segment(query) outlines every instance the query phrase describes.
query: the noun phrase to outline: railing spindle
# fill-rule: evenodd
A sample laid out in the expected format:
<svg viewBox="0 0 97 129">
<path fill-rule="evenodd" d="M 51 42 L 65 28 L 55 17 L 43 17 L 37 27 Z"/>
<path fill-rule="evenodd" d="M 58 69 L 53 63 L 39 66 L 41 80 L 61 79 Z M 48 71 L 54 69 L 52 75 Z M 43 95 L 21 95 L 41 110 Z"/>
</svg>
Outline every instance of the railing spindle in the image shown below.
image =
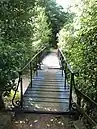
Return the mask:
<svg viewBox="0 0 97 129">
<path fill-rule="evenodd" d="M 62 70 L 62 76 L 63 78 L 64 68 L 64 60 L 61 54 L 61 58 Z"/>
<path fill-rule="evenodd" d="M 36 57 L 36 76 L 38 76 L 38 69 L 37 71 L 38 65 L 38 57 Z"/>
<path fill-rule="evenodd" d="M 31 84 L 31 88 L 32 86 L 32 63 L 30 63 L 30 74 Z"/>
<path fill-rule="evenodd" d="M 80 108 L 81 106 L 81 99 L 80 95 L 77 95 L 77 103 L 79 106 Z"/>
<path fill-rule="evenodd" d="M 23 85 L 22 76 L 22 72 L 20 72 L 20 83 L 21 95 L 21 108 L 23 108 Z"/>
<path fill-rule="evenodd" d="M 67 70 L 67 64 L 65 62 L 65 68 L 64 73 L 65 75 L 64 86 L 66 90 L 66 85 L 67 73 L 66 68 Z"/>
<path fill-rule="evenodd" d="M 38 59 L 38 69 L 40 69 L 40 68 L 41 56 L 40 57 L 41 53 L 40 52 Z"/>
</svg>

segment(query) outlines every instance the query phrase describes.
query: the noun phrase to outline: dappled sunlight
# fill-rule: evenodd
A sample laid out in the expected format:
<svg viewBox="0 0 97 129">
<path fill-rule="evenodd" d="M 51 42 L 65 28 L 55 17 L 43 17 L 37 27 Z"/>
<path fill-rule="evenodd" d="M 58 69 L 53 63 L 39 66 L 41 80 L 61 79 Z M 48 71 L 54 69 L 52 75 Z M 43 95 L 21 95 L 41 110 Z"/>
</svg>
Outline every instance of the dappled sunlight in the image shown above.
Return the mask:
<svg viewBox="0 0 97 129">
<path fill-rule="evenodd" d="M 26 121 L 15 121 L 15 124 L 20 124 L 18 123 L 22 124 L 26 123 Z"/>
<path fill-rule="evenodd" d="M 22 120 L 15 121 L 14 124 L 15 124 L 13 129 L 74 129 L 72 125 L 73 125 L 73 123 L 70 118 L 57 115 L 58 116 L 52 115 L 39 115 L 41 114 L 37 115 L 33 114 L 34 115 L 28 114 L 24 115 L 21 115 L 20 119 Z"/>
<path fill-rule="evenodd" d="M 27 106 L 24 108 L 30 111 L 53 111 L 57 112 L 58 110 L 58 112 L 62 110 L 67 111 L 68 111 L 69 106 L 68 103 L 70 102 L 65 102 L 65 105 L 60 103 L 61 104 L 57 103 L 43 103 L 39 102 L 35 101 L 37 102 L 29 101 L 28 104 L 30 106 Z M 38 105 L 38 103 L 39 103 L 39 104 Z"/>
<path fill-rule="evenodd" d="M 39 109 L 41 107 L 37 104 L 35 104 L 35 108 Z"/>
</svg>

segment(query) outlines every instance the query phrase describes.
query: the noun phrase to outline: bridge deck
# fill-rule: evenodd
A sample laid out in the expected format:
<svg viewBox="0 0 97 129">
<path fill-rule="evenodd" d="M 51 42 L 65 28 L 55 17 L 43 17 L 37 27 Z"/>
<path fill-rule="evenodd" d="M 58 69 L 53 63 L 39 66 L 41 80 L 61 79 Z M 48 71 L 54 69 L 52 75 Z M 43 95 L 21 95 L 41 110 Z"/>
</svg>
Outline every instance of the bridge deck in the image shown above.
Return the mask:
<svg viewBox="0 0 97 129">
<path fill-rule="evenodd" d="M 52 52 L 43 59 L 41 67 L 41 70 L 38 70 L 38 76 L 35 76 L 32 80 L 32 88 L 30 85 L 27 89 L 24 95 L 23 100 L 23 106 L 25 110 L 36 111 L 49 111 L 64 112 L 68 112 L 69 110 L 69 101 L 70 91 L 69 87 L 64 88 L 64 81 L 65 75 L 62 76 L 62 70 L 60 70 L 60 63 L 57 56 L 55 52 Z"/>
</svg>

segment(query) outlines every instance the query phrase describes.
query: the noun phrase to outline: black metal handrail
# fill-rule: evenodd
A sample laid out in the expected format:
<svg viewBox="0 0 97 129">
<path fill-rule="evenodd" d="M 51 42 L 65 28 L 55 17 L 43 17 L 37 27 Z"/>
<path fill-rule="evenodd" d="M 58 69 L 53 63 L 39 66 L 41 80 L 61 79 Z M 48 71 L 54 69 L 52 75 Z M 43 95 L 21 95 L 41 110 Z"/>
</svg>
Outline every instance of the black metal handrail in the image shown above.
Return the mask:
<svg viewBox="0 0 97 129">
<path fill-rule="evenodd" d="M 96 115 L 97 109 L 97 103 L 89 97 L 83 93 L 75 87 L 74 87 L 76 95 L 77 95 L 77 100 L 76 105 L 77 109 L 88 121 L 89 123 L 90 121 L 91 126 L 90 124 L 90 129 L 95 126 L 97 126 L 97 113 Z"/>
<path fill-rule="evenodd" d="M 46 48 L 46 47 L 43 48 L 41 48 L 37 54 L 33 57 L 32 58 L 19 72 L 21 77 L 21 82 L 20 86 L 21 90 L 21 105 L 20 103 L 22 109 L 23 107 L 23 76 L 22 78 L 23 74 L 23 72 L 29 65 L 30 67 L 30 84 L 32 87 L 32 70 L 36 70 L 37 71 L 38 66 L 37 66 L 39 62 L 40 65 L 40 59 L 43 52 Z M 32 64 L 34 63 L 35 59 L 36 59 L 35 65 L 36 63 L 36 68 L 34 68 L 36 69 L 32 68 Z M 39 59 L 38 60 L 38 58 L 39 58 Z"/>
<path fill-rule="evenodd" d="M 70 91 L 69 104 L 69 110 L 71 110 L 72 104 L 72 92 L 73 84 L 74 80 L 73 82 L 74 78 L 74 74 L 73 70 L 72 70 L 70 65 L 68 63 L 63 53 L 59 48 L 58 51 L 58 56 L 61 61 L 62 67 L 62 76 L 64 71 L 65 77 L 64 81 L 65 79 L 64 87 L 66 88 L 67 83 L 66 85 L 67 75 L 67 69 L 68 69 L 71 75 L 70 76 L 71 80 L 70 78 Z"/>
<path fill-rule="evenodd" d="M 59 48 L 58 50 L 58 55 L 62 57 L 61 60 L 62 63 L 64 63 L 64 61 L 67 66 L 68 70 L 72 73 L 74 73 L 70 65 L 70 63 L 69 65 L 63 53 Z"/>
<path fill-rule="evenodd" d="M 85 100 L 91 102 L 93 106 L 94 105 L 97 109 L 97 103 L 89 97 L 83 93 L 75 87 L 75 91 L 80 95 L 80 97 L 84 98 Z"/>
<path fill-rule="evenodd" d="M 18 72 L 22 72 L 33 60 L 42 52 L 47 48 L 45 46 L 43 49 L 42 47 L 36 55 L 33 56 L 35 57 L 32 57 L 30 61 Z"/>
<path fill-rule="evenodd" d="M 38 62 L 39 64 L 41 60 L 41 56 L 43 52 L 46 48 L 45 46 L 43 49 L 42 47 L 39 51 L 39 52 L 36 53 L 35 56 L 33 56 L 29 62 L 20 70 L 19 70 L 18 74 L 19 72 L 19 78 L 17 86 L 12 100 L 12 103 L 14 107 L 21 106 L 19 107 L 23 108 L 23 73 L 25 69 L 29 66 L 30 66 L 29 71 L 30 69 L 30 83 L 32 87 L 32 70 L 36 71 L 34 70 L 38 71 L 37 70 L 38 66 L 37 65 L 39 65 Z M 20 84 L 20 93 L 21 91 L 20 96 L 20 103 L 18 106 L 18 104 L 14 102 L 17 91 L 18 91 L 19 86 Z M 33 62 L 36 63 L 36 66 L 35 70 L 34 68 L 32 68 L 32 67 Z M 36 62 L 33 61 L 35 61 L 35 60 L 36 58 Z"/>
<path fill-rule="evenodd" d="M 95 126 L 97 126 L 97 121 L 95 121 L 95 117 L 93 115 L 97 112 L 96 108 L 97 110 L 97 103 L 94 101 L 89 97 L 79 90 L 75 84 L 75 80 L 74 78 L 76 75 L 74 71 L 73 71 L 71 67 L 68 63 L 63 53 L 59 48 L 58 51 L 58 56 L 61 61 L 62 67 L 62 71 L 64 71 L 65 77 L 65 89 L 66 87 L 67 74 L 66 69 L 68 69 L 71 74 L 70 85 L 70 96 L 69 105 L 69 109 L 73 108 L 72 107 L 73 101 L 72 97 L 72 93 L 73 87 L 77 98 L 77 102 L 75 104 L 78 111 L 91 123 L 92 127 Z M 87 106 L 87 110 L 86 112 L 86 108 Z M 95 109 L 96 111 L 94 114 Z M 97 120 L 97 115 L 96 118 Z M 83 102 L 82 100 L 83 98 Z"/>
</svg>

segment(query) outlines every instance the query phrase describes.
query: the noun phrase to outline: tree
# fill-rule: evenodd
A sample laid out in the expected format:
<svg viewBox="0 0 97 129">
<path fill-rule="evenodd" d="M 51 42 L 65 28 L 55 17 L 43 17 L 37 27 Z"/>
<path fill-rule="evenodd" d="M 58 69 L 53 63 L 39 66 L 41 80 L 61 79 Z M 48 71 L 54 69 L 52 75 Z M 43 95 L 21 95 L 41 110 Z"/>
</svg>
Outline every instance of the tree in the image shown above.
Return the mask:
<svg viewBox="0 0 97 129">
<path fill-rule="evenodd" d="M 32 35 L 32 26 L 28 23 L 30 23 L 30 19 L 32 16 L 29 11 L 33 8 L 34 4 L 34 0 L 33 2 L 30 0 L 29 1 L 23 0 L 16 0 L 18 1 L 8 0 L 10 1 L 1 0 L 0 3 L 0 24 L 1 28 L 0 33 L 0 106 L 2 109 L 2 93 L 7 92 L 5 93 L 9 93 L 11 89 L 14 84 L 13 83 L 17 76 L 17 70 L 27 61 L 30 56 L 32 51 L 30 47 L 31 45 L 30 39 Z M 29 50 L 26 48 L 30 48 Z"/>
<path fill-rule="evenodd" d="M 39 5 L 42 7 L 46 8 L 45 9 L 46 14 L 48 18 L 48 22 L 52 23 L 50 24 L 52 29 L 52 34 L 51 38 L 50 45 L 54 47 L 57 45 L 57 33 L 59 33 L 59 30 L 64 26 L 62 25 L 69 23 L 67 22 L 72 22 L 69 20 L 73 19 L 69 17 L 73 17 L 73 13 L 64 12 L 64 8 L 63 10 L 62 6 L 58 5 L 54 0 L 37 0 Z"/>
<path fill-rule="evenodd" d="M 12 88 L 16 86 L 15 81 L 17 77 L 18 79 L 18 70 L 22 68 L 42 46 L 48 46 L 49 44 L 54 47 L 57 43 L 57 39 L 56 34 L 58 33 L 62 26 L 68 22 L 71 22 L 69 18 L 72 15 L 67 12 L 66 13 L 64 12 L 62 7 L 57 5 L 53 0 L 46 1 L 40 0 L 17 0 L 15 1 L 11 0 L 5 1 L 7 0 L 1 0 L 0 3 L 0 109 L 5 106 L 4 105 L 2 98 L 3 95 L 9 95 L 9 94 Z"/>
<path fill-rule="evenodd" d="M 51 30 L 47 21 L 47 17 L 45 14 L 44 8 L 40 7 L 35 5 L 35 1 L 31 0 L 18 0 L 14 1 L 12 0 L 4 1 L 6 0 L 1 0 L 0 3 L 0 48 L 0 109 L 5 107 L 2 99 L 2 95 L 9 95 L 10 92 L 16 84 L 15 83 L 16 78 L 18 78 L 18 70 L 22 68 L 32 57 L 37 51 L 37 49 L 48 44 L 50 35 L 51 35 Z"/>
<path fill-rule="evenodd" d="M 46 21 L 48 21 L 48 17 L 46 16 L 45 9 L 41 7 L 38 5 L 36 5 L 34 9 L 34 14 L 33 21 L 34 19 L 33 25 L 34 23 L 33 35 L 34 33 L 33 37 L 32 42 L 33 40 L 33 46 L 35 49 L 35 50 L 40 48 L 42 46 L 47 46 L 49 42 L 51 36 L 51 32 L 50 23 Z"/>
<path fill-rule="evenodd" d="M 73 69 L 78 69 L 79 73 L 79 77 L 77 79 L 77 87 L 78 85 L 80 89 L 89 96 L 96 101 L 97 101 L 97 63 L 97 56 L 96 58 L 97 52 L 97 48 L 96 50 L 97 44 L 97 33 L 96 35 L 97 27 L 97 19 L 96 14 L 97 16 L 97 10 L 96 12 L 97 7 L 96 0 L 84 0 L 82 4 L 79 3 L 79 5 L 83 5 L 83 6 L 80 11 L 81 12 L 77 12 L 76 16 L 73 23 L 68 25 L 69 26 L 64 26 L 64 28 L 60 31 L 59 40 L 59 46 L 61 47 L 69 61 Z M 77 7 L 79 7 L 78 5 Z"/>
</svg>

